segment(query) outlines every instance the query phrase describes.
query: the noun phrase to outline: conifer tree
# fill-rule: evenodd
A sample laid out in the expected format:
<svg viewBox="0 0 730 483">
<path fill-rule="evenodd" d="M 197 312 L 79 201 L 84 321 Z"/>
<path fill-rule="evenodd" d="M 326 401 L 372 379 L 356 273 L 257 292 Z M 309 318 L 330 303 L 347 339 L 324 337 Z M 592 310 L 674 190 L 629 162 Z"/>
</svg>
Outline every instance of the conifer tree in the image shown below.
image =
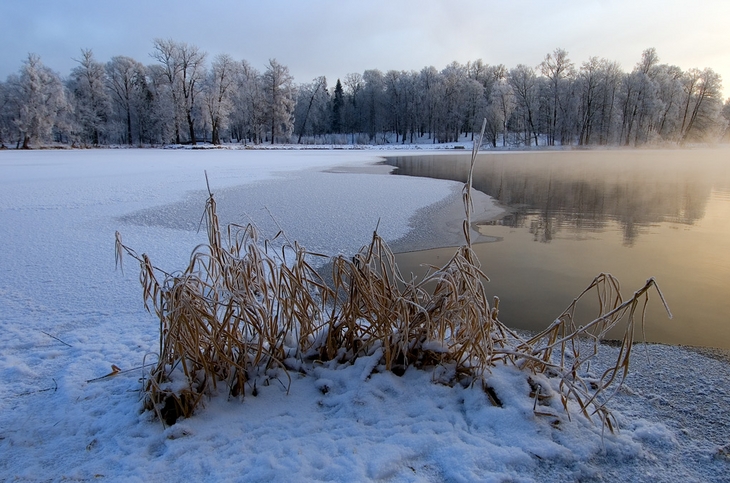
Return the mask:
<svg viewBox="0 0 730 483">
<path fill-rule="evenodd" d="M 344 90 L 338 77 L 335 88 L 332 106 L 332 122 L 331 131 L 336 134 L 340 134 L 342 132 L 343 122 L 344 100 Z"/>
</svg>

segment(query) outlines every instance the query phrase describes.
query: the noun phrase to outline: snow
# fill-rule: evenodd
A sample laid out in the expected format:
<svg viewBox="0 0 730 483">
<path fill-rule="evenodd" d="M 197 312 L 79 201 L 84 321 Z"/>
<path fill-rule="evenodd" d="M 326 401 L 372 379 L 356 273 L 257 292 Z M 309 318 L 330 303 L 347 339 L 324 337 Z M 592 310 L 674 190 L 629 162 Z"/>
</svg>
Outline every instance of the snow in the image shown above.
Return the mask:
<svg viewBox="0 0 730 483">
<path fill-rule="evenodd" d="M 242 401 L 215 396 L 193 417 L 166 428 L 149 413 L 140 413 L 140 366 L 153 360 L 158 345 L 156 319 L 144 310 L 135 265 L 127 262 L 124 274 L 114 269 L 114 230 L 121 231 L 125 244 L 149 255 L 156 265 L 171 270 L 181 268 L 205 234 L 196 232 L 206 196 L 204 170 L 208 175 L 223 223 L 254 221 L 269 238 L 281 228 L 309 249 L 329 254 L 352 253 L 368 242 L 375 226 L 384 238 L 403 248 L 452 242 L 454 233 L 433 237 L 434 225 L 441 228 L 444 214 L 458 213 L 460 185 L 448 181 L 386 176 L 387 170 L 370 165 L 388 151 L 283 151 L 95 150 L 79 151 L 0 152 L 0 480 L 9 481 L 183 481 L 730 481 L 730 397 L 728 360 L 685 348 L 654 345 L 636 347 L 628 383 L 610 402 L 622 429 L 614 435 L 575 413 L 569 419 L 555 399 L 535 415 L 526 376 L 512 367 L 496 367 L 488 382 L 504 405 L 495 408 L 480 387 L 449 387 L 434 383 L 435 374 L 410 368 L 401 378 L 379 368 L 377 353 L 350 366 L 323 364 L 306 374 L 275 374 Z M 606 346 L 593 371 L 616 355 L 617 348 Z M 485 197 L 479 197 L 482 216 L 497 213 Z M 112 377 L 97 379 L 111 372 L 112 363 L 124 371 Z"/>
</svg>

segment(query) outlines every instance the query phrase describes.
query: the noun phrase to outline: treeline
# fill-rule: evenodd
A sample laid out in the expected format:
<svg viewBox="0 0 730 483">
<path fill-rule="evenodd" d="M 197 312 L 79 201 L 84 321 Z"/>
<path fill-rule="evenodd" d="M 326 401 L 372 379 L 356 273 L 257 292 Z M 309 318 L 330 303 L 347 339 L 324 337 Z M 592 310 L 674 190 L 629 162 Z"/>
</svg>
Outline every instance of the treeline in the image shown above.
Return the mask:
<svg viewBox="0 0 730 483">
<path fill-rule="evenodd" d="M 617 62 L 593 57 L 577 67 L 561 48 L 549 53 L 538 67 L 488 65 L 479 60 L 462 64 L 453 62 L 440 71 L 431 66 L 418 71 L 372 70 L 347 75 L 330 89 L 324 76 L 297 86 L 287 67 L 271 59 L 262 73 L 248 63 L 221 54 L 210 61 L 202 50 L 187 43 L 158 39 L 153 42 L 151 66 L 121 55 L 103 63 L 98 61 L 91 50 L 82 50 L 78 63 L 65 80 L 43 64 L 38 56 L 30 54 L 18 72 L 0 83 L 0 145 L 28 148 L 51 142 L 80 146 L 115 145 L 156 145 L 172 143 L 312 143 L 453 142 L 480 129 L 484 117 L 487 121 L 486 137 L 491 146 L 574 145 L 636 145 L 665 142 L 714 141 L 726 136 L 730 109 L 730 100 L 722 104 L 720 76 L 711 69 L 682 71 L 679 67 L 660 63 L 655 49 L 647 49 L 631 73 L 623 72 Z"/>
</svg>

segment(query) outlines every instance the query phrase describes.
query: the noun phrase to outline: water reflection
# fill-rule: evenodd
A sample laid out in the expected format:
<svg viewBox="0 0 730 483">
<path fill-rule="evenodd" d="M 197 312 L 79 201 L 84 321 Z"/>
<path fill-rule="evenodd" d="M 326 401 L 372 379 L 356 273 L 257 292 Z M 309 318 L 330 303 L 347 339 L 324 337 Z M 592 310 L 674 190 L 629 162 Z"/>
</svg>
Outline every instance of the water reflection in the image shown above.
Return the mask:
<svg viewBox="0 0 730 483">
<path fill-rule="evenodd" d="M 703 217 L 705 206 L 713 188 L 728 191 L 727 150 L 705 150 L 689 159 L 686 151 L 662 151 L 620 151 L 552 152 L 481 154 L 474 172 L 474 187 L 510 207 L 511 213 L 497 223 L 516 228 L 528 227 L 536 241 L 549 243 L 559 234 L 567 231 L 575 235 L 603 231 L 608 221 L 616 222 L 621 226 L 624 244 L 631 246 L 646 228 L 654 224 L 668 221 L 690 225 Z M 428 156 L 389 158 L 388 163 L 398 167 L 399 174 L 465 181 L 469 163 L 469 155 L 436 155 Z"/>
<path fill-rule="evenodd" d="M 588 151 L 482 154 L 474 172 L 474 186 L 505 204 L 510 211 L 502 219 L 478 225 L 479 232 L 500 241 L 474 246 L 491 282 L 486 285 L 487 294 L 501 297 L 501 319 L 511 327 L 538 330 L 548 325 L 599 272 L 609 272 L 620 279 L 625 290 L 637 289 L 650 277 L 656 277 L 676 317 L 669 322 L 656 298 L 650 304 L 645 336 L 649 341 L 725 348 L 730 349 L 730 297 L 726 296 L 730 283 L 730 150 L 711 149 L 686 151 Z M 398 166 L 397 173 L 465 181 L 470 157 L 457 155 L 391 158 L 388 163 Z M 451 248 L 398 255 L 402 271 L 418 274 L 420 263 L 443 264 L 453 253 Z"/>
</svg>

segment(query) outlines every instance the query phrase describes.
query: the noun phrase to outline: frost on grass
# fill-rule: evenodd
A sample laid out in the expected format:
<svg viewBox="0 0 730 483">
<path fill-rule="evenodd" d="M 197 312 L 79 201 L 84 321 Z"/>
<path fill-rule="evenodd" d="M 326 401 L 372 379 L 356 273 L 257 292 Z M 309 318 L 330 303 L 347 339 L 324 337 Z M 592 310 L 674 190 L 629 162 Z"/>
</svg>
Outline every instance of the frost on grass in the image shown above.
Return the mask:
<svg viewBox="0 0 730 483">
<path fill-rule="evenodd" d="M 363 382 L 375 372 L 386 371 L 402 376 L 410 367 L 431 371 L 433 381 L 449 385 L 480 386 L 494 406 L 523 397 L 526 410 L 560 424 L 559 414 L 579 413 L 590 419 L 597 417 L 611 432 L 617 426 L 606 404 L 627 376 L 635 329 L 643 319 L 650 289 L 658 287 L 652 278 L 626 301 L 621 296 L 617 279 L 608 274 L 599 274 L 548 329 L 530 338 L 521 337 L 499 321 L 498 298 L 491 305 L 482 286 L 486 277 L 471 246 L 470 236 L 471 174 L 464 188 L 465 219 L 464 224 L 465 243 L 443 267 L 433 267 L 422 280 L 404 278 L 387 243 L 377 234 L 353 258 L 331 257 L 332 283 L 326 283 L 308 261 L 324 255 L 309 252 L 280 233 L 283 243 L 276 249 L 270 240 L 260 241 L 255 226 L 230 225 L 222 232 L 218 222 L 215 197 L 209 192 L 205 213 L 208 242 L 195 248 L 186 269 L 171 274 L 155 267 L 146 255 L 140 255 L 123 244 L 118 232 L 116 248 L 118 263 L 125 252 L 139 262 L 145 305 L 159 320 L 159 360 L 144 383 L 144 405 L 170 426 L 181 416 L 190 417 L 206 397 L 225 391 L 232 398 L 255 395 L 261 385 L 280 384 L 289 387 L 291 370 L 312 375 L 322 363 L 360 367 Z M 622 323 L 625 329 L 616 363 L 598 375 L 585 371 L 585 365 L 595 356 L 606 333 Z M 574 318 L 578 303 L 592 291 L 598 295 L 599 315 L 581 326 Z M 502 378 L 490 378 L 495 366 L 510 366 L 519 375 L 512 384 L 505 385 Z M 331 381 L 321 380 L 316 386 L 323 394 L 331 390 Z"/>
</svg>

